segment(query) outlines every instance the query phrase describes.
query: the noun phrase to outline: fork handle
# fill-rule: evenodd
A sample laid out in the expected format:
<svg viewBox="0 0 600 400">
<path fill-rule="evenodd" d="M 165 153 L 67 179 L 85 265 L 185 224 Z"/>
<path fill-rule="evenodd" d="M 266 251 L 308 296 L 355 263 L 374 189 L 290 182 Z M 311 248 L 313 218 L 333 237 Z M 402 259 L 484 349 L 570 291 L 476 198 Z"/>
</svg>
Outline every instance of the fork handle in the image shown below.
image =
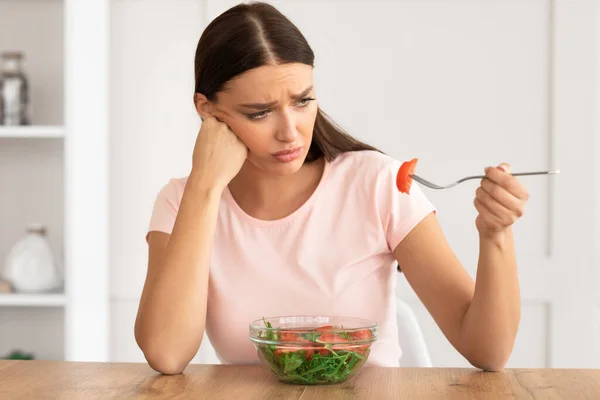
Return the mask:
<svg viewBox="0 0 600 400">
<path fill-rule="evenodd" d="M 548 170 L 546 171 L 541 171 L 527 172 L 511 173 L 511 175 L 516 176 L 521 176 L 540 175 L 557 174 L 561 171 L 557 170 Z M 484 177 L 486 176 L 482 176 L 480 177 Z"/>
<path fill-rule="evenodd" d="M 538 175 L 558 174 L 561 172 L 558 170 L 549 170 L 547 171 L 525 172 L 517 173 L 513 173 L 510 175 L 517 176 Z"/>
<path fill-rule="evenodd" d="M 515 173 L 511 173 L 512 176 L 523 176 L 540 175 L 544 175 L 559 174 L 561 170 L 549 170 L 545 171 L 523 172 Z M 478 175 L 476 176 L 472 176 L 462 179 L 461 181 L 469 180 L 474 179 L 483 179 L 488 178 L 484 175 Z"/>
</svg>

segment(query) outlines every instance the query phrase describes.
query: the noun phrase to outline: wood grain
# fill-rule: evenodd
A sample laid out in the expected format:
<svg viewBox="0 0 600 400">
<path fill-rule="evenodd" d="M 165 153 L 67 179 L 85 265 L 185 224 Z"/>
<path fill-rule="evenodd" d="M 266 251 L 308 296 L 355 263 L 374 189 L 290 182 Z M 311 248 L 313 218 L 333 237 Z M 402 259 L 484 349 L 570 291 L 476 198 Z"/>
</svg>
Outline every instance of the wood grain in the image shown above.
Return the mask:
<svg viewBox="0 0 600 400">
<path fill-rule="evenodd" d="M 498 373 L 488 373 L 473 369 L 433 368 L 365 368 L 354 378 L 342 384 L 323 386 L 290 385 L 277 382 L 262 366 L 190 365 L 184 374 L 173 376 L 161 376 L 144 364 L 110 363 L 78 363 L 39 361 L 0 361 L 0 399 L 189 399 L 233 400 L 260 399 L 323 400 L 346 399 L 437 399 L 541 399 L 545 400 L 564 399 L 600 399 L 600 370 L 522 369 L 511 369 Z"/>
</svg>

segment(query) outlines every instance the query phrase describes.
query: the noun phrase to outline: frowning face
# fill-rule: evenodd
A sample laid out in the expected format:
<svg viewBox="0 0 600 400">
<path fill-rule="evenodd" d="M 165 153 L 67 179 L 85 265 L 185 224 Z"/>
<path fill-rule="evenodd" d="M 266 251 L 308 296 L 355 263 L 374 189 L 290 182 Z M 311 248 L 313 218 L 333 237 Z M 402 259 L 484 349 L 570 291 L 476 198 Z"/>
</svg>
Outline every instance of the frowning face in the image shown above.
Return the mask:
<svg viewBox="0 0 600 400">
<path fill-rule="evenodd" d="M 317 112 L 317 105 L 315 91 L 313 84 L 313 67 L 298 63 L 262 66 L 248 71 L 234 78 L 226 84 L 223 90 L 216 95 L 216 101 L 211 103 L 209 107 L 213 115 L 228 125 L 231 129 L 249 149 L 248 161 L 262 171 L 278 175 L 286 175 L 298 171 L 303 164 L 311 144 Z"/>
</svg>

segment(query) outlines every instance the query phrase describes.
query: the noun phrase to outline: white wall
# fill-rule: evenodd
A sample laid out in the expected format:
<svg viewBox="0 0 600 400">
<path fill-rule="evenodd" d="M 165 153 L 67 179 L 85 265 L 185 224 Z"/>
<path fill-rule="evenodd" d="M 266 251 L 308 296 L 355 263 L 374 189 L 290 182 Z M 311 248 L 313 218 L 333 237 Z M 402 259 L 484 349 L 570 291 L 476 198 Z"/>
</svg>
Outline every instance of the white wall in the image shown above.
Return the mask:
<svg viewBox="0 0 600 400">
<path fill-rule="evenodd" d="M 600 156 L 600 79 L 596 80 L 595 95 L 595 107 L 594 134 L 593 132 L 594 142 L 593 153 Z M 595 222 L 594 227 L 594 238 L 600 238 L 600 185 L 595 185 L 595 191 L 594 202 L 595 206 L 594 211 Z M 594 247 L 594 275 L 592 279 L 593 283 L 596 288 L 600 288 L 600 245 L 596 244 Z M 600 68 L 600 22 L 596 25 L 595 37 L 596 39 L 596 50 L 594 59 L 596 68 Z M 595 320 L 594 322 L 596 335 L 600 337 L 600 298 L 595 305 Z M 600 182 L 600 157 L 596 156 L 594 159 L 594 182 Z M 596 368 L 600 368 L 600 343 L 596 343 L 595 352 Z M 600 21 L 600 6 L 596 5 L 596 20 Z"/>
<path fill-rule="evenodd" d="M 112 11 L 111 64 L 111 199 L 111 261 L 112 359 L 118 361 L 143 361 L 143 356 L 135 344 L 133 333 L 133 325 L 146 270 L 147 248 L 145 237 L 155 196 L 160 189 L 170 178 L 187 175 L 191 164 L 191 150 L 200 125 L 192 102 L 194 89 L 193 58 L 197 41 L 203 29 L 202 2 L 190 0 L 167 1 L 125 0 L 113 0 L 111 4 Z"/>
<path fill-rule="evenodd" d="M 568 130 L 560 126 L 553 130 L 556 121 L 550 89 L 568 87 L 568 60 L 560 61 L 559 82 L 555 82 L 550 38 L 559 33 L 563 50 L 578 45 L 577 36 L 570 42 L 570 22 L 578 20 L 589 7 L 564 7 L 565 24 L 556 34 L 549 1 L 508 2 L 504 1 L 386 2 L 314 1 L 285 0 L 273 2 L 303 30 L 316 53 L 316 87 L 322 107 L 359 138 L 369 141 L 400 160 L 419 155 L 422 174 L 443 182 L 480 171 L 485 166 L 507 160 L 520 170 L 547 168 L 558 153 L 564 171 L 575 165 L 576 157 L 556 145 L 567 141 Z M 147 250 L 144 238 L 155 194 L 169 178 L 188 174 L 191 152 L 199 122 L 192 105 L 194 48 L 205 24 L 234 2 L 217 0 L 194 1 L 189 0 L 112 0 L 111 209 L 112 358 L 117 361 L 143 360 L 133 340 L 133 323 L 145 272 Z M 570 188 L 574 185 L 550 186 L 547 179 L 526 179 L 532 198 L 526 215 L 516 229 L 523 289 L 523 320 L 510 366 L 539 367 L 552 365 L 552 347 L 553 312 L 570 306 L 555 297 L 564 260 L 577 258 L 566 249 L 556 258 L 557 240 L 570 240 L 564 233 L 554 234 L 563 225 L 563 216 L 576 206 L 571 199 L 556 206 L 552 198 L 559 188 Z M 469 272 L 474 275 L 477 258 L 477 236 L 473 223 L 476 214 L 471 201 L 477 183 L 472 182 L 450 192 L 427 192 L 440 210 L 439 216 L 450 241 Z M 410 301 L 420 318 L 435 366 L 464 366 L 468 365 L 448 344 L 401 276 L 398 296 Z M 586 255 L 581 264 L 572 268 L 591 277 L 598 266 Z M 573 138 L 588 140 L 591 134 L 585 122 Z M 559 104 L 579 101 L 579 92 L 560 91 L 574 96 L 562 98 Z M 574 222 L 568 228 L 587 236 L 590 230 Z M 215 361 L 208 347 L 196 361 Z M 569 126 L 571 114 L 560 110 L 560 122 Z"/>
</svg>

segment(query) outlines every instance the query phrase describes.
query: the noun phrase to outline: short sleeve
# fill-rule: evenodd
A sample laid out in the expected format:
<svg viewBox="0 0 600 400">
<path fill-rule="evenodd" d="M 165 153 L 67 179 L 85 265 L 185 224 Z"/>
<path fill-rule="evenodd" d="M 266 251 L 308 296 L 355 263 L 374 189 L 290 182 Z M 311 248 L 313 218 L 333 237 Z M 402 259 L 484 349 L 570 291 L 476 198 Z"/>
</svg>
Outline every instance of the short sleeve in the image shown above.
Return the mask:
<svg viewBox="0 0 600 400">
<path fill-rule="evenodd" d="M 154 231 L 158 231 L 171 234 L 175 223 L 181 199 L 181 195 L 180 184 L 177 180 L 173 179 L 161 189 L 156 197 L 149 225 L 148 229 L 148 233 Z"/>
<path fill-rule="evenodd" d="M 413 183 L 409 194 L 401 193 L 396 186 L 396 176 L 401 163 L 395 160 L 390 158 L 384 165 L 382 170 L 378 173 L 377 190 L 377 194 L 378 213 L 380 217 L 385 234 L 388 246 L 392 252 L 397 246 L 410 232 L 416 225 L 428 215 L 437 211 L 434 206 L 425 195 L 417 183 Z"/>
</svg>

